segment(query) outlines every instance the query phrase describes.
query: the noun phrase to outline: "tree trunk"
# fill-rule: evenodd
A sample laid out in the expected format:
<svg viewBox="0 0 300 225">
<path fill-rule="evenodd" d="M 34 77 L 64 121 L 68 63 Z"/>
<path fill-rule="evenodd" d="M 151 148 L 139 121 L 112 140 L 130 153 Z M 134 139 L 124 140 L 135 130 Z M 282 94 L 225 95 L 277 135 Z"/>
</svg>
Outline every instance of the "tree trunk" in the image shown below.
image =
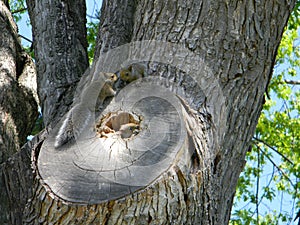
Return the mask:
<svg viewBox="0 0 300 225">
<path fill-rule="evenodd" d="M 85 8 L 85 1 L 66 2 L 56 1 L 28 1 L 27 3 L 33 27 L 35 55 L 38 76 L 36 81 L 36 73 L 31 58 L 22 50 L 19 40 L 16 26 L 9 11 L 1 0 L 1 24 L 0 44 L 1 48 L 1 93 L 5 93 L 0 98 L 1 106 L 0 115 L 1 119 L 0 144 L 1 165 L 0 169 L 1 175 L 0 188 L 2 192 L 0 201 L 1 213 L 0 219 L 1 223 L 22 224 L 24 209 L 27 202 L 33 195 L 34 176 L 31 166 L 31 148 L 35 146 L 43 134 L 21 147 L 25 142 L 32 129 L 38 115 L 37 104 L 37 91 L 35 87 L 31 90 L 38 82 L 38 92 L 43 113 L 44 123 L 49 126 L 51 122 L 55 124 L 71 105 L 76 82 L 78 81 L 88 65 L 87 50 Z M 19 152 L 12 156 L 17 150 Z"/>
<path fill-rule="evenodd" d="M 78 95 L 71 111 L 59 124 L 46 131 L 33 141 L 32 161 L 36 174 L 32 191 L 22 217 L 24 224 L 160 224 L 228 224 L 238 177 L 244 166 L 244 161 L 264 100 L 264 93 L 270 79 L 275 57 L 284 27 L 295 2 L 254 2 L 242 1 L 230 2 L 216 1 L 212 2 L 180 1 L 124 1 L 116 0 L 103 2 L 102 19 L 98 37 L 97 61 L 78 85 Z M 145 71 L 144 77 L 124 86 L 116 82 L 117 94 L 110 102 L 106 100 L 101 108 L 97 110 L 97 97 L 106 84 L 99 72 L 115 72 L 137 62 L 143 64 Z M 55 140 L 68 115 L 74 127 L 85 116 L 85 122 L 80 124 L 81 132 L 74 132 L 75 141 L 58 148 L 54 147 Z M 128 139 L 123 137 L 121 127 L 129 123 L 138 125 L 137 132 Z M 35 47 L 38 57 L 48 59 L 44 54 L 52 48 L 37 41 Z M 50 106 L 44 103 L 46 121 L 61 117 Z M 40 83 L 45 85 L 41 76 L 44 62 L 37 60 Z M 37 21 L 38 6 L 30 19 Z M 59 97 L 51 95 L 53 100 L 62 104 Z M 33 22 L 33 29 L 41 29 L 37 22 Z M 31 145 L 24 146 L 23 151 L 28 152 Z M 103 125 L 108 126 L 111 131 L 104 130 Z M 56 78 L 58 83 L 65 78 Z M 133 29 L 126 26 L 133 23 Z M 36 39 L 38 31 L 34 31 Z M 9 170 L 1 173 L 9 174 Z"/>
<path fill-rule="evenodd" d="M 1 56 L 0 72 L 1 78 L 0 82 L 1 88 L 0 104 L 1 102 L 0 119 L 1 126 L 0 133 L 0 161 L 1 163 L 7 160 L 9 156 L 20 150 L 20 147 L 26 142 L 26 138 L 31 130 L 37 116 L 37 106 L 33 95 L 36 90 L 30 88 L 35 81 L 35 73 L 34 66 L 30 58 L 22 49 L 18 38 L 17 27 L 6 5 L 1 1 L 0 11 L 1 17 L 1 40 L 0 44 L 1 50 Z M 32 83 L 29 82 L 33 79 Z"/>
<path fill-rule="evenodd" d="M 68 110 L 72 103 L 74 91 L 77 83 L 88 66 L 86 28 L 86 10 L 85 1 L 81 0 L 71 1 L 64 1 L 56 0 L 54 1 L 25 1 L 27 2 L 33 33 L 33 40 L 38 77 L 38 92 L 42 108 L 44 124 L 48 126 L 52 123 L 56 123 Z"/>
<path fill-rule="evenodd" d="M 9 174 L 3 171 L 10 166 L 14 162 L 14 158 L 23 156 L 19 151 L 21 147 L 26 141 L 27 136 L 29 135 L 37 118 L 38 114 L 37 106 L 36 89 L 34 85 L 36 81 L 36 75 L 33 62 L 21 47 L 19 40 L 16 26 L 5 2 L 0 1 L 0 81 L 0 165 L 1 176 L 0 185 L 1 192 L 0 203 L 0 221 L 7 222 L 8 215 L 16 214 L 15 218 L 19 216 L 19 212 L 23 210 L 28 196 L 21 193 L 30 186 L 30 182 L 23 182 L 24 186 L 19 186 L 17 182 L 6 182 L 9 175 L 12 180 L 24 179 L 21 177 L 15 178 L 16 170 L 11 170 Z M 24 167 L 31 168 L 29 159 L 26 164 L 18 165 L 17 168 L 24 172 Z M 11 195 L 14 190 L 17 195 Z M 17 221 L 22 221 L 20 216 Z M 25 201 L 18 201 L 23 198 Z"/>
</svg>

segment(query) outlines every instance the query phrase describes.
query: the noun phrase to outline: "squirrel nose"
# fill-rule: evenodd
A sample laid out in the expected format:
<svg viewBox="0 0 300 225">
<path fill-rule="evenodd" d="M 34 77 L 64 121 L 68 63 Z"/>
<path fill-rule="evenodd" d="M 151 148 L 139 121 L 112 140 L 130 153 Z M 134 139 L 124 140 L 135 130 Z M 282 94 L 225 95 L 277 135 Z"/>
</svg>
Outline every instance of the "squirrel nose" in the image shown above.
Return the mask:
<svg viewBox="0 0 300 225">
<path fill-rule="evenodd" d="M 138 132 L 139 126 L 135 124 L 125 124 L 121 126 L 119 130 L 120 133 L 122 138 L 130 138 L 133 134 L 137 134 Z"/>
</svg>

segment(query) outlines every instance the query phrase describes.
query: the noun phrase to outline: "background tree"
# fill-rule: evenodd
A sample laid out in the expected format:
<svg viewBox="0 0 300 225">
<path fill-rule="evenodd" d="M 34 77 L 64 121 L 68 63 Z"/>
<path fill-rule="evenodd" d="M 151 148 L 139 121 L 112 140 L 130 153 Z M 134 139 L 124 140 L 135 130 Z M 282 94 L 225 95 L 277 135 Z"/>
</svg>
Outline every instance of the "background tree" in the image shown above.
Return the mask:
<svg viewBox="0 0 300 225">
<path fill-rule="evenodd" d="M 136 40 L 151 39 L 176 43 L 184 42 L 192 52 L 201 56 L 214 74 L 214 78 L 220 82 L 226 101 L 226 126 L 220 149 L 208 148 L 203 141 L 190 134 L 194 140 L 193 144 L 197 151 L 185 163 L 191 167 L 193 172 L 189 174 L 176 171 L 154 185 L 154 191 L 151 189 L 143 193 L 135 193 L 133 201 L 129 195 L 125 201 L 110 201 L 110 203 L 90 207 L 84 206 L 68 206 L 57 200 L 52 200 L 38 182 L 31 188 L 30 180 L 36 179 L 30 173 L 28 160 L 17 160 L 18 153 L 9 163 L 4 163 L 1 168 L 6 186 L 16 183 L 9 175 L 14 167 L 25 166 L 31 179 L 25 181 L 29 191 L 23 195 L 23 204 L 15 208 L 17 213 L 11 215 L 11 221 L 17 221 L 25 218 L 29 223 L 38 220 L 55 220 L 60 221 L 66 218 L 71 221 L 87 221 L 91 218 L 95 221 L 112 221 L 130 220 L 127 215 L 133 215 L 135 222 L 144 219 L 149 222 L 176 221 L 201 224 L 226 223 L 229 218 L 231 205 L 237 179 L 244 164 L 242 160 L 248 148 L 262 104 L 264 91 L 269 80 L 273 61 L 283 28 L 293 5 L 256 5 L 248 5 L 241 1 L 229 4 L 221 2 L 211 3 L 176 3 L 179 5 L 157 2 L 152 4 L 140 1 L 136 4 L 124 2 L 105 2 L 102 10 L 96 54 L 96 58 L 111 48 Z M 67 111 L 72 101 L 73 92 L 77 78 L 86 69 L 70 69 L 87 62 L 82 53 L 84 38 L 79 38 L 86 32 L 73 31 L 72 27 L 75 8 L 65 2 L 38 3 L 28 2 L 33 27 L 35 52 L 37 60 L 39 93 L 46 123 L 50 128 Z M 29 147 L 35 147 L 35 156 L 42 143 L 40 139 L 45 132 L 24 147 L 19 154 L 29 153 Z M 146 202 L 153 207 L 138 210 L 143 194 L 150 199 Z M 32 199 L 27 208 L 27 216 L 21 215 L 26 199 Z M 39 24 L 38 19 L 41 12 L 45 11 L 45 22 Z M 13 190 L 7 189 L 10 193 L 8 202 L 16 198 Z M 187 118 L 194 123 L 192 110 L 188 111 Z M 203 137 L 209 137 L 215 140 L 219 138 L 207 132 Z M 66 48 L 68 40 L 73 40 L 72 48 Z M 130 202 L 134 202 L 126 211 L 123 205 Z M 26 170 L 18 168 L 18 173 L 23 175 Z M 73 43 L 80 43 L 78 49 L 73 47 Z M 205 118 L 209 118 L 209 110 L 205 111 Z M 43 29 L 47 23 L 51 31 Z M 220 132 L 221 124 L 214 124 Z M 70 59 L 79 61 L 77 62 L 68 64 Z M 77 216 L 67 216 L 75 211 Z M 55 206 L 48 210 L 43 206 Z M 228 15 L 224 23 L 225 18 L 219 15 Z M 214 95 L 215 104 L 219 101 Z M 85 24 L 76 20 L 76 24 Z M 88 212 L 91 217 L 84 217 Z M 53 19 L 57 19 L 54 27 Z M 166 195 L 161 198 L 161 192 Z M 196 204 L 201 207 L 191 207 Z M 265 8 L 274 10 L 264 11 Z M 45 8 L 42 4 L 49 4 Z M 195 130 L 196 135 L 200 131 Z M 194 186 L 194 190 L 188 189 Z M 82 12 L 77 14 L 83 16 Z M 203 123 L 209 125 L 207 121 Z"/>
<path fill-rule="evenodd" d="M 295 219 L 298 210 L 300 206 L 299 197 L 299 170 L 300 139 L 298 130 L 300 126 L 299 121 L 299 65 L 299 54 L 300 46 L 298 33 L 300 24 L 299 9 L 299 1 L 295 7 L 284 33 L 277 55 L 275 67 L 268 91 L 270 97 L 268 97 L 259 120 L 253 140 L 252 151 L 247 154 L 247 163 L 243 172 L 240 178 L 235 201 L 236 208 L 232 213 L 232 224 L 245 224 L 290 223 Z"/>
</svg>

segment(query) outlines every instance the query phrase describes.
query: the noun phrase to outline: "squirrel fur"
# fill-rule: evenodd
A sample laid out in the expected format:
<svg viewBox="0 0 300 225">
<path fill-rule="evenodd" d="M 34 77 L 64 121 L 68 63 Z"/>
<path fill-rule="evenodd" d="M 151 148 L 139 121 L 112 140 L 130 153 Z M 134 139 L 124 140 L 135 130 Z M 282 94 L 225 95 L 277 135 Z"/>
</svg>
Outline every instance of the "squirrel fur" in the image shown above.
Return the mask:
<svg viewBox="0 0 300 225">
<path fill-rule="evenodd" d="M 58 148 L 65 144 L 78 138 L 86 126 L 93 113 L 93 111 L 87 106 L 89 102 L 85 98 L 78 104 L 74 105 L 71 109 L 67 114 L 55 138 L 54 148 Z M 116 93 L 113 88 L 114 83 L 117 79 L 117 75 L 113 73 L 100 73 L 100 76 L 104 76 L 104 83 L 102 88 L 98 97 L 101 105 L 103 104 L 104 100 L 108 97 L 115 96 Z M 88 97 L 90 96 L 85 96 Z"/>
<path fill-rule="evenodd" d="M 105 84 L 104 84 L 102 89 L 101 90 L 98 98 L 99 98 L 101 104 L 103 104 L 104 100 L 108 97 L 110 97 L 115 96 L 116 92 L 115 90 L 114 92 L 113 86 L 116 81 L 118 78 L 116 74 L 112 73 L 104 73 L 105 79 Z"/>
<path fill-rule="evenodd" d="M 120 72 L 120 78 L 121 80 L 126 82 L 129 83 L 140 78 L 144 77 L 145 73 L 145 67 L 143 65 L 139 64 L 132 64 L 126 67 L 121 69 Z"/>
<path fill-rule="evenodd" d="M 125 124 L 121 125 L 121 126 L 118 132 L 121 136 L 123 138 L 129 138 L 133 135 L 136 135 L 137 134 L 139 129 L 139 125 L 134 123 L 129 123 Z"/>
</svg>

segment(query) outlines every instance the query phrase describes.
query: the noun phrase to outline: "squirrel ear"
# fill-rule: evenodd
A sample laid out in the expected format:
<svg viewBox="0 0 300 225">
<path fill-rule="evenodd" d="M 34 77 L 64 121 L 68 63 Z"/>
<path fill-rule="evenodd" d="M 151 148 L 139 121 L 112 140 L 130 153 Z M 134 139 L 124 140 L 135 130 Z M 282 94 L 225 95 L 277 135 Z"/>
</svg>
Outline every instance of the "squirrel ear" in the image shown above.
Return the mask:
<svg viewBox="0 0 300 225">
<path fill-rule="evenodd" d="M 128 68 L 129 71 L 132 71 L 132 66 L 131 64 Z"/>
</svg>

